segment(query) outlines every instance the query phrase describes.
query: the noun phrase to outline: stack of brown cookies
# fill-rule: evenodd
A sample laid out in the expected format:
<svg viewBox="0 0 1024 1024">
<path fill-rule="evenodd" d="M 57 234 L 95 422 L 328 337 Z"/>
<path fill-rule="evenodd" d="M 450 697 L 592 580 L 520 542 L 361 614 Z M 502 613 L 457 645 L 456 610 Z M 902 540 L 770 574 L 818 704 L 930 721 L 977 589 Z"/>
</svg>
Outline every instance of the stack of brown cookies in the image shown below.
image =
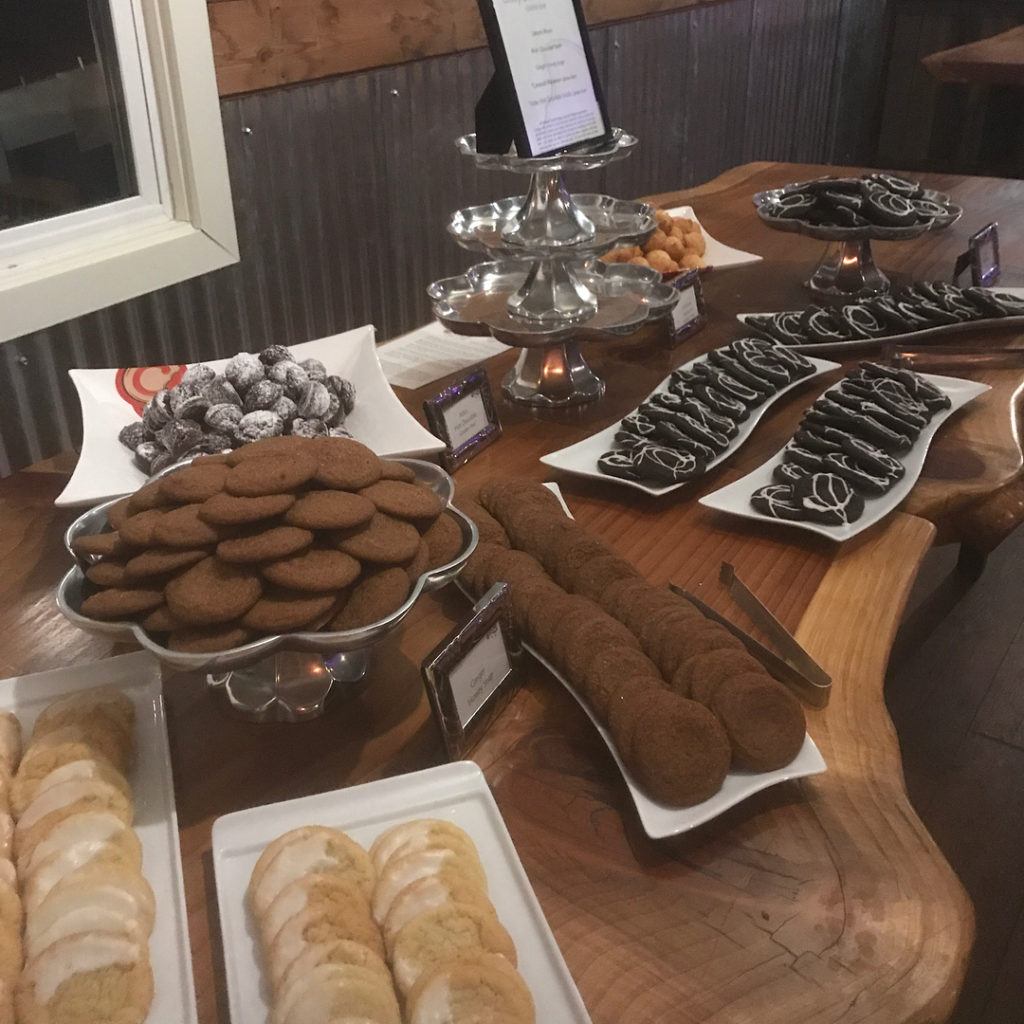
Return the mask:
<svg viewBox="0 0 1024 1024">
<path fill-rule="evenodd" d="M 133 620 L 171 650 L 199 653 L 227 651 L 266 635 L 308 630 L 351 631 L 380 621 L 401 607 L 421 574 L 452 561 L 464 547 L 461 527 L 432 490 L 417 482 L 409 467 L 380 459 L 361 443 L 341 438 L 306 438 L 290 436 L 256 442 L 227 454 L 202 457 L 148 485 L 109 508 L 109 531 L 75 539 L 75 554 L 92 561 L 85 573 L 91 587 L 80 608 L 84 616 L 107 621 Z"/>
<path fill-rule="evenodd" d="M 771 677 L 735 636 L 677 595 L 647 583 L 632 566 L 566 516 L 552 493 L 532 480 L 490 480 L 479 488 L 479 503 L 460 498 L 460 507 L 477 522 L 482 541 L 467 565 L 462 579 L 477 594 L 500 580 L 510 583 L 516 623 L 529 642 L 585 696 L 597 716 L 610 730 L 622 759 L 652 796 L 670 805 L 689 806 L 717 793 L 730 767 L 761 772 L 777 769 L 791 762 L 804 743 L 805 723 L 802 707 L 789 691 Z"/>
</svg>

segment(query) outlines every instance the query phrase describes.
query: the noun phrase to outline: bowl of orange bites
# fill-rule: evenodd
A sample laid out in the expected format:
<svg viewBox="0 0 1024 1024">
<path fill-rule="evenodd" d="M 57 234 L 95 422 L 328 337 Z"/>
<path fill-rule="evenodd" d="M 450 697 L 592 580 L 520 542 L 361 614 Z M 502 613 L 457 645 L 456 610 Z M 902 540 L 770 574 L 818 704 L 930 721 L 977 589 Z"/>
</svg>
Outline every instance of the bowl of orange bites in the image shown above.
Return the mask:
<svg viewBox="0 0 1024 1024">
<path fill-rule="evenodd" d="M 658 227 L 642 246 L 630 246 L 615 248 L 601 257 L 606 263 L 624 263 L 645 266 L 657 270 L 667 279 L 684 272 L 705 267 L 704 257 L 706 246 L 704 235 L 698 223 L 691 218 L 674 216 L 667 211 L 659 209 L 655 211 Z"/>
</svg>

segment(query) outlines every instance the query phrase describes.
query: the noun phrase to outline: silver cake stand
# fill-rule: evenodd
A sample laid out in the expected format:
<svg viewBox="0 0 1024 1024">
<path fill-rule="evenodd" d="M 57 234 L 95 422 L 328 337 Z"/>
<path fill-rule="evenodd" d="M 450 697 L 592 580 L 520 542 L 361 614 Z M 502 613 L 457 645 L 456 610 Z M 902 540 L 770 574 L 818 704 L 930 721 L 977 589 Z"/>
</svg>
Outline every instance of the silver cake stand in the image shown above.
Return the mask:
<svg viewBox="0 0 1024 1024">
<path fill-rule="evenodd" d="M 489 334 L 507 345 L 523 349 L 516 366 L 503 381 L 503 392 L 512 400 L 546 408 L 590 402 L 602 396 L 606 386 L 587 364 L 579 349 L 578 342 L 631 333 L 650 320 L 670 314 L 679 294 L 649 267 L 602 263 L 594 257 L 614 247 L 642 243 L 657 227 L 652 205 L 595 194 L 570 194 L 563 176 L 567 170 L 593 170 L 627 157 L 638 142 L 634 137 L 616 129 L 610 141 L 598 149 L 540 158 L 476 153 L 475 135 L 458 138 L 456 147 L 480 167 L 531 175 L 528 194 L 457 211 L 449 220 L 448 231 L 461 247 L 491 257 L 461 275 L 437 281 L 428 290 L 436 318 L 459 333 Z"/>
<path fill-rule="evenodd" d="M 450 503 L 455 489 L 451 477 L 438 466 L 418 460 L 397 459 L 412 469 L 418 479 L 441 497 L 461 528 L 464 546 L 458 556 L 445 565 L 431 569 L 417 580 L 405 602 L 392 615 L 360 629 L 342 632 L 299 632 L 265 637 L 238 648 L 214 654 L 190 654 L 162 647 L 134 621 L 103 622 L 82 616 L 80 609 L 88 585 L 83 572 L 90 563 L 75 556 L 71 546 L 76 537 L 98 533 L 106 528 L 108 509 L 120 499 L 111 500 L 81 515 L 65 533 L 65 546 L 77 563 L 62 579 L 57 590 L 57 604 L 67 619 L 86 632 L 134 641 L 175 670 L 206 673 L 210 689 L 222 695 L 234 710 L 250 720 L 298 722 L 323 715 L 329 701 L 359 692 L 367 675 L 372 649 L 395 632 L 421 595 L 443 587 L 457 576 L 476 547 L 478 536 L 475 524 Z M 180 468 L 180 463 L 157 475 L 161 476 Z"/>
</svg>

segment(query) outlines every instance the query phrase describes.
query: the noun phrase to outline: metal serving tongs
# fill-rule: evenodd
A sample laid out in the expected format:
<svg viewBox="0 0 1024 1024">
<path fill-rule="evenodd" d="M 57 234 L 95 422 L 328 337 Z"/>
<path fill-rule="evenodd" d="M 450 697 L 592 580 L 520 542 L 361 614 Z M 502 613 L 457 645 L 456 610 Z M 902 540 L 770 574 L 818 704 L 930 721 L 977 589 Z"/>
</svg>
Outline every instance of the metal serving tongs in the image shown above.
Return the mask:
<svg viewBox="0 0 1024 1024">
<path fill-rule="evenodd" d="M 722 562 L 719 579 L 736 602 L 759 627 L 764 630 L 781 652 L 781 656 L 765 646 L 688 591 L 671 583 L 670 590 L 692 602 L 706 616 L 717 622 L 738 638 L 748 650 L 776 679 L 785 684 L 812 707 L 825 707 L 829 702 L 832 683 L 831 678 L 800 645 L 793 636 L 749 588 L 740 580 L 731 564 Z"/>
</svg>

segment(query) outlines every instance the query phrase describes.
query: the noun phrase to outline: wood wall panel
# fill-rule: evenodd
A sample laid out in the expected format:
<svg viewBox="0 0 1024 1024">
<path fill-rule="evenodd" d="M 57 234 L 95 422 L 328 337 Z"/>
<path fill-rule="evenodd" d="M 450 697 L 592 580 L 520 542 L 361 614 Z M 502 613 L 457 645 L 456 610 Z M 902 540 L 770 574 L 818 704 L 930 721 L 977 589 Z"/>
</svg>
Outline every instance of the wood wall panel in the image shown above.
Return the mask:
<svg viewBox="0 0 1024 1024">
<path fill-rule="evenodd" d="M 395 64 L 482 46 L 485 40 L 475 0 L 208 0 L 220 95 L 236 94 L 343 73 Z M 724 0 L 583 0 L 588 20 L 591 25 L 719 2 Z"/>
</svg>

